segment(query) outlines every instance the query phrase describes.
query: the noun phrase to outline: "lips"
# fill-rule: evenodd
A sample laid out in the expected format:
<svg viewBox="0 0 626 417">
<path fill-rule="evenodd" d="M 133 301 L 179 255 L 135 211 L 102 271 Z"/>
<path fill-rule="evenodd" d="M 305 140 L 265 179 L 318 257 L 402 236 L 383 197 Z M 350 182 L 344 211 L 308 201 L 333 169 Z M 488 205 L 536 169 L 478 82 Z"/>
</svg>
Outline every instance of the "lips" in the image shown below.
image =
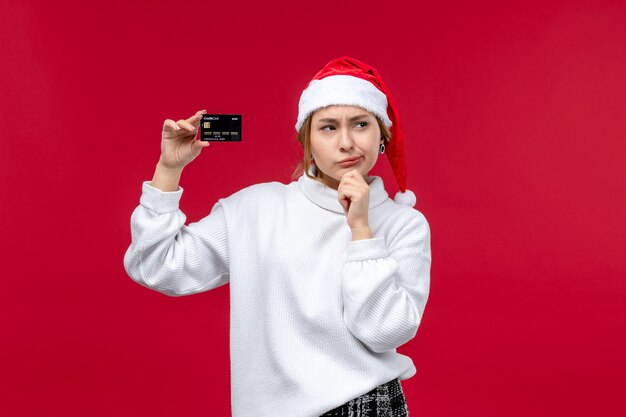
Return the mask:
<svg viewBox="0 0 626 417">
<path fill-rule="evenodd" d="M 340 165 L 346 167 L 344 166 L 349 166 L 354 165 L 360 161 L 361 159 L 361 157 L 350 157 L 352 158 L 347 158 L 339 162 Z"/>
</svg>

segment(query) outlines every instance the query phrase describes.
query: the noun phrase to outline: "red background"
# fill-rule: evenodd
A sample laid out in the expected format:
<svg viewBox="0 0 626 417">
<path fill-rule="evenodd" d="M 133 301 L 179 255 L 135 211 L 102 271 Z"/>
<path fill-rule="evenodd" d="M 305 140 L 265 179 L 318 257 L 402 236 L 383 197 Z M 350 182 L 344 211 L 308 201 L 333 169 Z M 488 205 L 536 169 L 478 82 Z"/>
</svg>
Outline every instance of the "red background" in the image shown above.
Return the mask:
<svg viewBox="0 0 626 417">
<path fill-rule="evenodd" d="M 187 118 L 198 110 L 243 114 L 243 143 L 213 144 L 184 171 L 182 209 L 191 222 L 207 215 L 215 201 L 253 183 L 272 181 L 288 182 L 301 152 L 294 135 L 299 94 L 314 73 L 335 56 L 350 55 L 377 67 L 394 93 L 407 137 L 409 184 L 430 224 L 432 235 L 431 296 L 416 338 L 398 349 L 414 359 L 418 374 L 402 383 L 413 416 L 625 416 L 626 332 L 626 223 L 624 216 L 626 180 L 626 1 L 571 1 L 368 2 L 331 1 L 270 3 L 190 2 L 2 2 L 0 15 L 0 194 L 1 262 L 0 416 L 228 416 L 230 408 L 228 338 L 228 285 L 191 297 L 171 298 L 137 285 L 124 273 L 123 255 L 130 242 L 130 214 L 139 202 L 142 180 L 150 180 L 159 155 L 160 131 L 164 118 Z M 383 176 L 392 196 L 397 188 L 384 157 L 374 173 Z"/>
</svg>

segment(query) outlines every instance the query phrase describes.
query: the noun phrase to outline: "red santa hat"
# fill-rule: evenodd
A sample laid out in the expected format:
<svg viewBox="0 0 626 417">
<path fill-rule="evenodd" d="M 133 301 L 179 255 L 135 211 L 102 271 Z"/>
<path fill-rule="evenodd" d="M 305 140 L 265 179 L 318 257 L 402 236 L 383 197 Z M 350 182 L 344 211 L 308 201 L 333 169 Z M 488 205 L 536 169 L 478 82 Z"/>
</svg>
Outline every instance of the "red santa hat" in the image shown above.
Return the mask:
<svg viewBox="0 0 626 417">
<path fill-rule="evenodd" d="M 398 203 L 413 207 L 416 202 L 416 197 L 411 191 L 406 189 L 406 179 L 407 175 L 403 133 L 401 128 L 399 115 L 391 94 L 377 70 L 370 66 L 356 59 L 344 56 L 332 60 L 314 76 L 305 88 L 300 97 L 298 116 L 295 127 L 298 132 L 306 119 L 314 112 L 320 108 L 332 105 L 351 105 L 360 107 L 376 115 L 391 131 L 391 140 L 386 146 L 386 153 L 393 171 L 400 190 L 393 199 Z"/>
</svg>

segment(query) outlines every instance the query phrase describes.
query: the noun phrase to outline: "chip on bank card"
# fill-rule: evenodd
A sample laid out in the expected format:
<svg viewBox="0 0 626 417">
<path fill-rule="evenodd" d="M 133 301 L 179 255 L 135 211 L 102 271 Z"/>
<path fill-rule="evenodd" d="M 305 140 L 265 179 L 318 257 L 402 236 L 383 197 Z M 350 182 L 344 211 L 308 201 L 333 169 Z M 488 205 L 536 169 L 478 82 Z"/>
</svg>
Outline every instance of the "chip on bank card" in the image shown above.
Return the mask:
<svg viewBox="0 0 626 417">
<path fill-rule="evenodd" d="M 242 141 L 242 119 L 241 115 L 233 114 L 203 114 L 200 125 L 200 140 L 205 141 Z"/>
</svg>

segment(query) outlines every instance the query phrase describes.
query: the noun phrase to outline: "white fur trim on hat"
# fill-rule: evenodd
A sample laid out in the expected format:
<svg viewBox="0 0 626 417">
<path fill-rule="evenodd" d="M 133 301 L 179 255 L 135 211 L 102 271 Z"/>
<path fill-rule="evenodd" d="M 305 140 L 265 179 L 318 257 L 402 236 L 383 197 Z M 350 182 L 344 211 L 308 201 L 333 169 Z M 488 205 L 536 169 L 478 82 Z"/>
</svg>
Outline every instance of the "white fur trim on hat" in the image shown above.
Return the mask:
<svg viewBox="0 0 626 417">
<path fill-rule="evenodd" d="M 379 117 L 387 127 L 391 127 L 392 123 L 387 114 L 387 108 L 388 102 L 385 94 L 368 81 L 361 78 L 348 75 L 335 75 L 326 77 L 319 80 L 312 80 L 308 86 L 302 93 L 299 103 L 299 109 L 297 122 L 295 126 L 296 130 L 299 131 L 307 117 L 315 111 L 320 108 L 332 105 L 352 105 L 361 107 Z"/>
</svg>

